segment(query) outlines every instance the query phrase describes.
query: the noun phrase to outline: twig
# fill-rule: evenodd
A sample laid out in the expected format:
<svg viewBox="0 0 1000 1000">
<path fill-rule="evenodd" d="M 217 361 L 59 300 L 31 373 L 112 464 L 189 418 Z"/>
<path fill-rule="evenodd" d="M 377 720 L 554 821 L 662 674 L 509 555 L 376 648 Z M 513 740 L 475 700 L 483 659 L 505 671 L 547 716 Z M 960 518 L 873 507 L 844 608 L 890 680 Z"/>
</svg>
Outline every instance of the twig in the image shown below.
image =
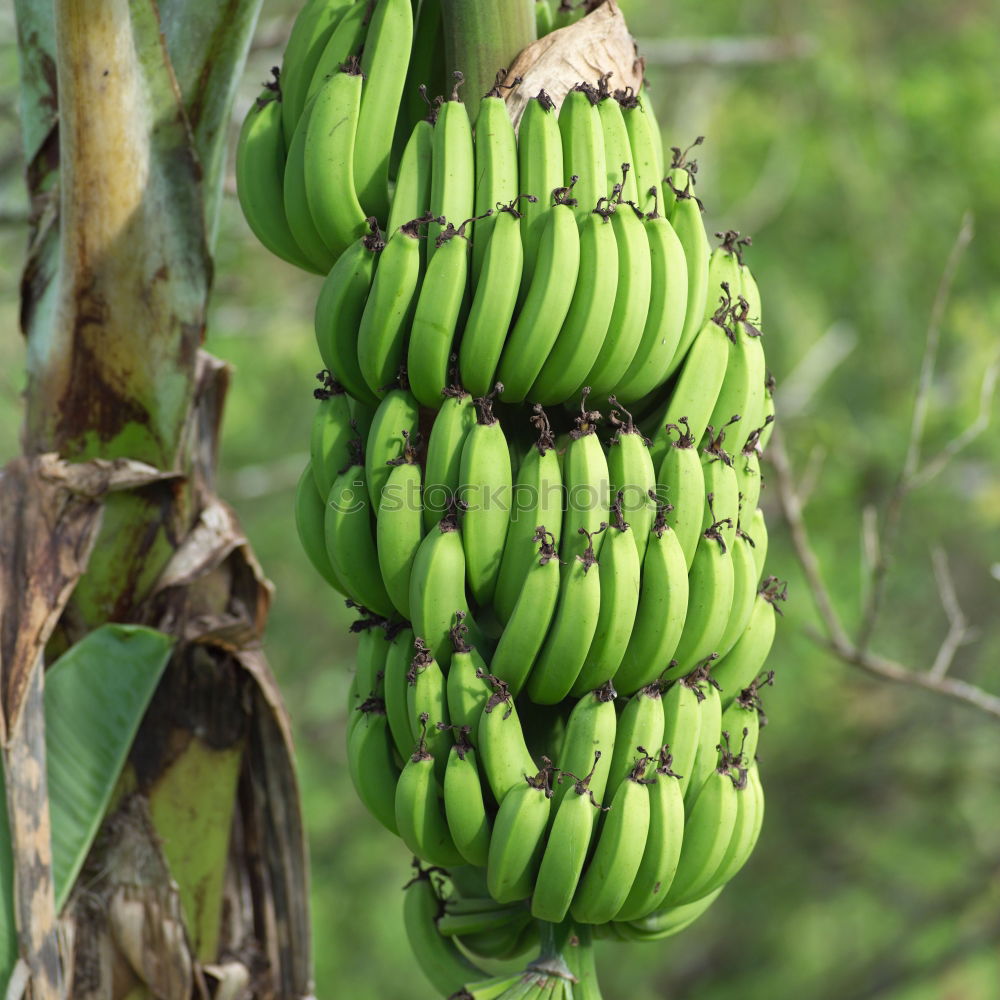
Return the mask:
<svg viewBox="0 0 1000 1000">
<path fill-rule="evenodd" d="M 937 546 L 932 552 L 932 560 L 942 606 L 949 621 L 949 631 L 941 645 L 936 658 L 929 672 L 930 677 L 940 679 L 946 675 L 952 664 L 959 648 L 974 639 L 974 631 L 969 626 L 959 604 L 945 551 Z"/>
<path fill-rule="evenodd" d="M 973 219 L 968 211 L 963 217 L 958 233 L 951 249 L 934 298 L 925 343 L 906 454 L 900 475 L 886 505 L 881 534 L 880 556 L 873 567 L 871 586 L 862 616 L 862 622 L 858 635 L 858 648 L 864 650 L 870 642 L 884 600 L 887 576 L 898 531 L 904 500 L 912 488 L 920 466 L 920 455 L 941 338 L 941 324 L 961 258 L 973 236 Z"/>
<path fill-rule="evenodd" d="M 817 42 L 812 36 L 799 34 L 786 37 L 744 36 L 701 38 L 643 39 L 638 42 L 638 48 L 648 64 L 674 67 L 695 66 L 738 66 L 771 63 L 812 57 L 817 50 Z"/>
<path fill-rule="evenodd" d="M 841 660 L 879 678 L 925 689 L 975 707 L 1000 719 L 1000 698 L 966 682 L 935 673 L 936 664 L 947 660 L 949 646 L 952 642 L 953 626 L 934 660 L 934 666 L 926 671 L 914 671 L 896 661 L 871 652 L 850 639 L 835 610 L 815 552 L 812 548 L 788 457 L 780 431 L 776 429 L 768 448 L 768 456 L 775 471 L 776 489 L 797 559 L 801 566 L 826 634 L 815 637 Z"/>
</svg>

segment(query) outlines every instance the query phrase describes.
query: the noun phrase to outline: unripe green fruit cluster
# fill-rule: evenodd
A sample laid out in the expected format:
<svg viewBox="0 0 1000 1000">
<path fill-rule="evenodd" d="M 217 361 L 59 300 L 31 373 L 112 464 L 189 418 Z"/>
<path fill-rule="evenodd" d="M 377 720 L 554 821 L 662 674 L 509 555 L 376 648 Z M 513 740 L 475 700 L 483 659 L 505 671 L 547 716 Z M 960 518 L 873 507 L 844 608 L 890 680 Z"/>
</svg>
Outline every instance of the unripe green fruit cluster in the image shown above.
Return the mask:
<svg viewBox="0 0 1000 1000">
<path fill-rule="evenodd" d="M 510 957 L 531 944 L 535 921 L 573 924 L 626 940 L 654 940 L 678 932 L 701 914 L 750 856 L 764 817 L 756 759 L 761 678 L 784 588 L 763 572 L 768 536 L 760 508 L 760 459 L 774 420 L 761 337 L 761 299 L 734 231 L 711 252 L 694 189 L 696 165 L 678 150 L 666 165 L 649 95 L 610 90 L 608 77 L 579 83 L 557 110 L 544 91 L 529 99 L 516 134 L 498 81 L 471 119 L 457 87 L 421 118 L 412 103 L 417 83 L 441 83 L 440 3 L 423 0 L 415 24 L 410 0 L 308 0 L 293 28 L 280 77 L 249 111 L 240 137 L 236 174 L 243 212 L 262 243 L 285 260 L 326 275 L 316 305 L 316 338 L 323 362 L 307 465 L 296 492 L 296 524 L 315 569 L 359 611 L 357 668 L 351 691 L 348 758 L 357 793 L 373 815 L 423 861 L 455 873 L 447 901 L 423 873 L 407 893 L 407 926 L 433 980 L 449 990 L 476 979 L 467 956 Z M 519 996 L 554 995 L 555 984 L 521 985 Z"/>
</svg>

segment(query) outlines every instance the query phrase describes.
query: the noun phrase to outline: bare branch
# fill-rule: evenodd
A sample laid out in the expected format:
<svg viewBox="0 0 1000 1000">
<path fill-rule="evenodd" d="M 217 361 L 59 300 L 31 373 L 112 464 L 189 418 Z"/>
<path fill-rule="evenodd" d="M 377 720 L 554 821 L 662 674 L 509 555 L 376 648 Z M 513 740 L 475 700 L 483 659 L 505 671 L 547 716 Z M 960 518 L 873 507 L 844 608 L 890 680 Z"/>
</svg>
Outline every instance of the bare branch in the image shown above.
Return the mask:
<svg viewBox="0 0 1000 1000">
<path fill-rule="evenodd" d="M 939 679 L 945 676 L 951 667 L 958 649 L 972 641 L 974 637 L 974 630 L 970 628 L 966 618 L 960 607 L 944 549 L 937 547 L 932 550 L 932 559 L 941 602 L 949 622 L 949 630 L 929 671 L 931 677 Z"/>
<path fill-rule="evenodd" d="M 880 557 L 873 567 L 871 587 L 866 603 L 858 636 L 858 646 L 862 651 L 869 645 L 884 601 L 887 576 L 897 536 L 904 500 L 913 487 L 913 480 L 919 470 L 921 448 L 936 368 L 941 336 L 941 325 L 961 258 L 973 237 L 973 217 L 968 211 L 963 217 L 958 233 L 952 246 L 934 298 L 926 338 L 905 459 L 898 480 L 887 502 L 881 534 Z"/>
</svg>

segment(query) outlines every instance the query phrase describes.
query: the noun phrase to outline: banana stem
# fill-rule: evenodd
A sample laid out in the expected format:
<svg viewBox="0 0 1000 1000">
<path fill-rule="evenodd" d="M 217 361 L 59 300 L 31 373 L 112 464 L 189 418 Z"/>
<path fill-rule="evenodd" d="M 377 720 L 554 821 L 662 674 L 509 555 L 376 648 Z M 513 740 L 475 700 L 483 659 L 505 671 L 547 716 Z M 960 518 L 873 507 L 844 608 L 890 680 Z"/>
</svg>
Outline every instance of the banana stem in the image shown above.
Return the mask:
<svg viewBox="0 0 1000 1000">
<path fill-rule="evenodd" d="M 578 980 L 573 989 L 573 1000 L 603 1000 L 598 981 L 592 931 L 588 925 L 582 925 L 576 929 L 577 944 L 569 952 L 571 970 Z"/>
<path fill-rule="evenodd" d="M 509 67 L 519 52 L 536 39 L 534 0 L 442 0 L 446 56 L 449 74 L 456 70 L 464 73 L 465 83 L 461 95 L 472 119 L 477 115 L 479 99 L 493 86 L 499 69 Z"/>
</svg>

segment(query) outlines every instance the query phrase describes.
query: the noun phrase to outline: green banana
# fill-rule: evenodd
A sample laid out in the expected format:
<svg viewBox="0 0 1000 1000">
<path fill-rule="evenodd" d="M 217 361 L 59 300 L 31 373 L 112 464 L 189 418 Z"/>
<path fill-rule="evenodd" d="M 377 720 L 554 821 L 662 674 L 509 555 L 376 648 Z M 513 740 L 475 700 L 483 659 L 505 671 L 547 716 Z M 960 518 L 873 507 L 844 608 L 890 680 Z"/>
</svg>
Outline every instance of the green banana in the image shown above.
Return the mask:
<svg viewBox="0 0 1000 1000">
<path fill-rule="evenodd" d="M 728 741 L 729 749 L 745 767 L 755 759 L 759 740 L 763 707 L 759 692 L 760 683 L 773 683 L 773 670 L 760 681 L 755 680 L 745 689 L 738 696 L 722 713 L 721 724 L 723 741 Z"/>
<path fill-rule="evenodd" d="M 464 860 L 454 843 L 445 816 L 443 803 L 437 787 L 435 757 L 426 749 L 425 742 L 421 737 L 416 748 L 408 758 L 397 781 L 394 805 L 396 824 L 400 836 L 407 848 L 423 860 L 433 865 L 446 867 L 453 864 L 462 864 Z"/>
<path fill-rule="evenodd" d="M 495 682 L 494 692 L 485 705 L 476 734 L 475 745 L 490 788 L 496 801 L 501 804 L 512 788 L 522 785 L 527 777 L 536 773 L 537 769 L 525 742 L 524 735 L 513 700 L 503 682 L 491 677 L 491 681 Z"/>
<path fill-rule="evenodd" d="M 401 760 L 405 761 L 414 750 L 414 742 L 410 722 L 408 699 L 409 682 L 408 675 L 414 654 L 414 636 L 411 628 L 397 625 L 387 627 L 388 648 L 385 661 L 383 690 L 388 724 L 395 746 Z"/>
<path fill-rule="evenodd" d="M 630 695 L 656 680 L 669 668 L 686 626 L 686 619 L 689 612 L 689 585 L 684 554 L 676 534 L 667 526 L 665 505 L 661 505 L 654 523 L 642 565 L 641 582 L 637 610 L 630 637 L 613 680 L 620 693 Z"/>
<path fill-rule="evenodd" d="M 442 403 L 456 331 L 467 292 L 469 251 L 465 232 L 472 220 L 466 220 L 457 228 L 449 222 L 436 239 L 436 252 L 426 268 L 410 331 L 407 352 L 407 374 L 411 389 L 422 406 L 437 409 Z"/>
<path fill-rule="evenodd" d="M 495 211 L 498 205 L 510 205 L 518 196 L 518 171 L 517 142 L 513 126 L 502 91 L 505 72 L 501 71 L 493 88 L 480 100 L 474 135 L 475 159 L 475 190 L 474 213 L 478 219 L 476 238 L 472 248 L 472 287 L 478 285 L 491 235 L 500 216 L 486 214 Z"/>
<path fill-rule="evenodd" d="M 510 691 L 515 696 L 520 692 L 529 676 L 544 642 L 557 605 L 560 589 L 560 569 L 553 536 L 541 525 L 533 538 L 539 543 L 538 558 L 530 564 L 521 583 L 517 600 L 498 641 L 491 663 L 492 672 L 507 684 Z"/>
<path fill-rule="evenodd" d="M 361 63 L 365 83 L 357 129 L 357 141 L 354 145 L 354 171 L 359 199 L 369 214 L 386 219 L 389 209 L 388 174 L 390 156 L 413 40 L 413 16 L 410 0 L 377 0 L 368 27 Z"/>
<path fill-rule="evenodd" d="M 641 562 L 632 535 L 622 513 L 623 491 L 619 491 L 611 509 L 611 524 L 606 530 L 609 535 L 602 548 L 599 578 L 600 588 L 597 625 L 581 669 L 572 684 L 571 692 L 576 698 L 601 686 L 616 676 L 632 634 L 640 599 Z"/>
<path fill-rule="evenodd" d="M 654 911 L 665 897 L 676 872 L 683 842 L 685 817 L 683 795 L 678 777 L 672 769 L 672 757 L 665 746 L 658 753 L 654 780 L 648 786 L 650 805 L 650 817 L 647 839 L 641 862 L 628 896 L 613 918 L 618 922 L 639 919 Z"/>
<path fill-rule="evenodd" d="M 283 132 L 286 143 L 290 143 L 296 127 L 305 107 L 309 86 L 314 70 L 329 39 L 351 6 L 353 0 L 308 0 L 300 10 L 294 22 L 283 54 L 281 74 L 281 82 L 283 97 Z"/>
<path fill-rule="evenodd" d="M 528 278 L 528 288 L 522 305 L 504 346 L 498 368 L 498 378 L 504 387 L 500 398 L 505 402 L 521 402 L 525 400 L 556 341 L 573 299 L 580 263 L 580 239 L 569 188 L 557 188 L 552 193 L 553 204 L 545 216 L 531 270 L 525 252 L 525 266 L 521 274 Z"/>
<path fill-rule="evenodd" d="M 552 11 L 548 0 L 536 0 L 535 7 L 536 37 L 541 38 L 550 33 L 554 28 L 554 21 Z"/>
<path fill-rule="evenodd" d="M 440 784 L 443 780 L 449 751 L 454 741 L 448 711 L 445 676 L 440 666 L 430 653 L 422 639 L 415 637 L 414 642 L 416 653 L 410 665 L 407 675 L 407 713 L 414 742 L 423 739 L 424 749 L 434 757 L 436 778 Z"/>
<path fill-rule="evenodd" d="M 606 787 L 612 796 L 633 770 L 638 759 L 644 759 L 648 765 L 653 762 L 648 756 L 649 748 L 658 748 L 663 745 L 664 715 L 660 686 L 655 684 L 639 690 L 628 700 L 618 719 L 613 753 L 609 768 Z"/>
<path fill-rule="evenodd" d="M 644 218 L 644 227 L 649 245 L 651 268 L 651 283 L 649 308 L 639 347 L 616 389 L 617 394 L 626 401 L 637 400 L 665 383 L 680 340 L 686 313 L 688 289 L 688 266 L 681 243 L 669 221 L 659 214 L 656 204 L 658 188 L 653 187 L 654 207 Z"/>
<path fill-rule="evenodd" d="M 322 386 L 313 392 L 318 404 L 311 427 L 310 438 L 310 463 L 317 488 L 322 496 L 326 496 L 339 472 L 351 460 L 348 443 L 355 433 L 352 427 L 349 402 L 344 389 L 326 370 L 316 376 L 322 382 Z"/>
<path fill-rule="evenodd" d="M 588 374 L 608 335 L 616 298 L 619 273 L 618 246 L 613 227 L 609 223 L 615 209 L 601 206 L 608 199 L 601 199 L 594 210 L 585 214 L 579 221 L 579 270 L 569 309 L 553 346 L 528 394 L 529 398 L 545 403 L 561 402 L 579 393 Z"/>
<path fill-rule="evenodd" d="M 580 222 L 590 214 L 591 207 L 607 194 L 604 136 L 601 119 L 596 106 L 600 99 L 599 91 L 587 83 L 577 83 L 564 98 L 558 117 L 562 146 L 563 184 L 573 186 L 574 195 L 577 200 L 576 211 Z"/>
<path fill-rule="evenodd" d="M 690 808 L 702 785 L 718 764 L 721 747 L 722 729 L 721 723 L 722 707 L 718 683 L 710 674 L 710 667 L 714 661 L 710 659 L 690 675 L 689 682 L 695 684 L 695 691 L 699 698 L 699 711 L 700 719 L 698 745 L 693 763 L 690 769 L 691 777 L 684 792 L 686 807 Z"/>
<path fill-rule="evenodd" d="M 686 417 L 682 416 L 677 423 L 666 424 L 660 438 L 668 443 L 657 474 L 657 496 L 670 504 L 666 514 L 667 524 L 676 535 L 684 554 L 687 567 L 690 572 L 702 530 L 702 514 L 705 502 L 705 488 L 704 473 L 697 449 L 697 442 L 692 433 Z M 672 432 L 677 432 L 677 441 L 672 440 Z"/>
<path fill-rule="evenodd" d="M 438 524 L 458 498 L 462 450 L 467 436 L 476 422 L 476 413 L 471 395 L 460 386 L 450 386 L 444 392 L 444 401 L 433 422 L 428 441 L 424 479 L 423 504 L 424 525 L 428 531 Z"/>
<path fill-rule="evenodd" d="M 370 493 L 377 512 L 381 502 L 387 481 L 398 459 L 409 447 L 413 452 L 419 443 L 419 406 L 412 393 L 404 386 L 390 390 L 378 405 L 369 430 L 365 445 L 365 472 Z"/>
<path fill-rule="evenodd" d="M 731 312 L 723 305 L 702 327 L 686 356 L 677 378 L 666 413 L 666 420 L 670 425 L 686 421 L 690 433 L 696 443 L 701 443 L 726 376 L 729 353 L 729 330 L 727 323 Z"/>
<path fill-rule="evenodd" d="M 485 638 L 475 624 L 469 613 L 465 584 L 466 573 L 464 548 L 456 517 L 450 513 L 426 534 L 414 558 L 410 579 L 410 606 L 414 629 L 427 643 L 436 660 L 446 669 L 451 660 L 452 648 L 450 633 L 456 613 L 461 612 L 466 616 L 473 642 L 481 648 L 486 648 Z"/>
<path fill-rule="evenodd" d="M 630 88 L 615 95 L 621 105 L 631 148 L 638 192 L 637 207 L 644 212 L 654 211 L 655 190 L 660 184 L 664 173 L 656 123 L 647 109 L 649 102 L 648 94 L 634 95 Z"/>
<path fill-rule="evenodd" d="M 664 715 L 663 743 L 670 748 L 673 768 L 677 771 L 678 783 L 683 798 L 691 782 L 700 743 L 702 718 L 700 703 L 704 696 L 700 678 L 696 672 L 671 684 L 662 695 L 662 704 Z"/>
<path fill-rule="evenodd" d="M 249 109 L 242 125 L 237 144 L 235 167 L 238 199 L 247 222 L 257 239 L 272 253 L 297 267 L 318 273 L 323 273 L 299 247 L 289 227 L 284 211 L 282 178 L 284 173 L 286 152 L 282 126 L 282 101 L 276 90 L 277 84 L 267 85 Z"/>
<path fill-rule="evenodd" d="M 764 583 L 755 597 L 750 617 L 744 629 L 732 647 L 713 669 L 713 677 L 721 688 L 723 705 L 728 707 L 741 691 L 746 688 L 761 671 L 772 646 L 776 628 L 777 602 L 785 600 L 785 587 L 771 576 Z"/>
<path fill-rule="evenodd" d="M 616 737 L 617 717 L 614 706 L 615 690 L 609 683 L 599 689 L 589 692 L 579 699 L 570 713 L 558 752 L 560 778 L 553 788 L 553 811 L 557 810 L 572 787 L 572 783 L 563 783 L 562 776 L 576 776 L 589 767 L 589 788 L 595 799 L 603 799 L 607 786 L 607 781 Z M 600 757 L 594 758 L 599 751 Z"/>
<path fill-rule="evenodd" d="M 565 490 L 565 507 L 560 544 L 560 556 L 564 561 L 570 558 L 570 548 L 576 545 L 580 533 L 593 536 L 594 554 L 598 557 L 602 542 L 601 525 L 607 523 L 610 515 L 610 474 L 605 453 L 596 432 L 601 416 L 600 411 L 586 411 L 589 387 L 584 387 L 579 414 L 574 421 L 575 427 L 570 433 L 563 460 L 563 479 Z"/>
<path fill-rule="evenodd" d="M 392 738 L 388 728 L 384 700 L 371 696 L 360 707 L 360 721 L 351 729 L 347 752 L 349 773 L 358 796 L 369 811 L 384 827 L 394 834 L 398 833 L 395 812 L 396 784 L 401 771 L 395 762 Z"/>
<path fill-rule="evenodd" d="M 746 785 L 739 794 L 736 832 L 713 880 L 716 885 L 723 886 L 731 880 L 742 868 L 752 853 L 762 828 L 764 813 L 764 796 L 757 765 L 751 761 L 745 775 Z"/>
<path fill-rule="evenodd" d="M 357 352 L 360 371 L 371 392 L 381 398 L 399 371 L 405 357 L 405 341 L 417 300 L 421 276 L 420 245 L 420 227 L 428 221 L 426 217 L 406 222 L 390 236 L 381 255 L 357 333 Z"/>
<path fill-rule="evenodd" d="M 489 847 L 487 866 L 487 882 L 490 895 L 500 903 L 511 902 L 531 896 L 545 847 L 551 796 L 551 773 L 547 768 L 534 775 L 524 778 L 503 797 L 495 820 Z"/>
<path fill-rule="evenodd" d="M 347 595 L 346 585 L 341 581 L 333 567 L 326 550 L 324 528 L 325 506 L 325 495 L 321 495 L 316 489 L 315 478 L 311 469 L 311 463 L 307 463 L 298 481 L 296 489 L 294 508 L 296 528 L 301 545 L 313 567 L 328 584 L 341 594 Z"/>
<path fill-rule="evenodd" d="M 503 926 L 476 933 L 467 933 L 460 940 L 464 949 L 477 958 L 505 961 L 518 957 L 535 944 L 536 935 L 535 926 L 524 908 L 524 915 L 514 916 Z M 503 995 L 504 1000 L 510 1000 L 510 994 Z"/>
<path fill-rule="evenodd" d="M 761 454 L 765 452 L 774 428 L 775 414 L 776 415 L 774 394 L 775 390 L 775 379 L 769 372 L 765 380 L 764 417 L 763 428 L 760 435 L 759 446 Z"/>
<path fill-rule="evenodd" d="M 355 59 L 328 79 L 312 100 L 303 154 L 304 180 L 307 202 L 318 233 L 335 259 L 365 232 L 368 215 L 378 217 L 377 211 L 365 212 L 356 194 L 353 164 L 357 129 L 362 95 L 362 74 Z"/>
<path fill-rule="evenodd" d="M 288 145 L 283 178 L 282 194 L 285 216 L 290 231 L 297 245 L 316 273 L 326 274 L 335 262 L 337 256 L 330 252 L 316 226 L 309 207 L 305 179 L 306 166 L 305 151 L 310 118 L 315 104 L 315 99 L 306 105 Z"/>
<path fill-rule="evenodd" d="M 521 903 L 499 905 L 490 898 L 481 902 L 489 904 L 485 910 L 459 913 L 452 912 L 450 901 L 446 901 L 446 912 L 439 918 L 438 925 L 439 932 L 446 936 L 459 937 L 495 930 L 515 924 L 523 925 L 530 918 L 526 907 Z"/>
<path fill-rule="evenodd" d="M 762 427 L 751 431 L 741 451 L 735 456 L 734 463 L 740 496 L 742 528 L 747 526 L 742 511 L 750 512 L 751 517 L 758 507 L 762 483 L 760 457 L 757 447 Z"/>
<path fill-rule="evenodd" d="M 432 882 L 432 870 L 423 871 L 418 867 L 416 875 L 405 888 L 403 918 L 407 939 L 421 969 L 433 987 L 442 995 L 448 995 L 463 988 L 464 983 L 485 979 L 487 973 L 470 961 L 452 940 L 439 933 L 436 922 L 441 913 L 441 899 Z"/>
<path fill-rule="evenodd" d="M 421 217 L 429 213 L 433 157 L 433 126 L 429 120 L 420 120 L 414 125 L 402 154 L 386 230 L 391 234 L 410 219 Z"/>
<path fill-rule="evenodd" d="M 454 726 L 467 728 L 472 732 L 477 729 L 483 710 L 493 691 L 492 687 L 487 679 L 488 669 L 479 652 L 464 639 L 469 627 L 464 624 L 465 615 L 460 611 L 450 636 L 454 651 L 447 675 L 447 696 L 449 717 Z"/>
<path fill-rule="evenodd" d="M 565 920 L 574 897 L 589 851 L 597 814 L 601 807 L 590 788 L 593 772 L 602 757 L 598 749 L 594 753 L 591 771 L 581 778 L 566 772 L 560 773 L 560 782 L 564 776 L 574 777 L 571 789 L 551 811 L 552 822 L 531 896 L 531 915 L 537 919 L 556 924 Z"/>
<path fill-rule="evenodd" d="M 621 940 L 639 942 L 650 942 L 662 940 L 673 936 L 685 929 L 702 915 L 718 897 L 723 888 L 719 888 L 694 902 L 680 906 L 665 907 L 639 920 L 613 924 L 614 932 Z"/>
<path fill-rule="evenodd" d="M 370 696 L 374 696 L 384 701 L 384 676 L 389 647 L 385 631 L 386 621 L 380 616 L 368 614 L 363 616 L 351 624 L 350 632 L 359 636 L 358 648 L 355 660 L 355 671 L 353 687 L 359 694 L 361 702 Z M 358 720 L 352 718 L 352 723 Z"/>
<path fill-rule="evenodd" d="M 480 273 L 474 278 L 471 305 L 459 348 L 459 365 L 461 380 L 475 396 L 484 396 L 493 388 L 497 368 L 515 309 L 521 281 L 523 258 L 520 217 L 515 201 L 498 205 L 496 216 L 489 229 L 479 231 L 473 249 L 481 254 Z M 533 195 L 526 198 L 530 202 L 536 200 Z"/>
<path fill-rule="evenodd" d="M 638 202 L 638 188 L 636 182 L 636 172 L 631 169 L 623 172 L 625 163 L 631 166 L 635 161 L 621 105 L 613 96 L 608 86 L 608 81 L 612 73 L 599 78 L 598 89 L 600 100 L 597 107 L 601 120 L 604 138 L 606 175 L 605 176 L 605 190 L 610 191 L 619 183 L 623 183 L 622 197 L 625 202 Z"/>
<path fill-rule="evenodd" d="M 328 495 L 324 515 L 324 534 L 327 553 L 336 577 L 343 582 L 351 597 L 366 608 L 387 617 L 393 614 L 394 608 L 378 570 L 377 546 L 372 529 L 373 511 L 369 491 L 365 478 L 361 442 L 355 438 L 351 443 L 352 461 L 334 482 Z"/>
<path fill-rule="evenodd" d="M 457 93 L 465 78 L 456 70 L 454 87 L 450 98 L 441 105 L 434 127 L 431 199 L 431 213 L 436 218 L 429 223 L 426 258 L 429 265 L 436 251 L 436 241 L 446 220 L 466 220 L 474 215 L 476 181 L 474 147 L 471 124 L 467 109 Z M 474 232 L 469 232 L 470 238 L 474 238 Z"/>
<path fill-rule="evenodd" d="M 675 876 L 664 900 L 664 906 L 678 906 L 696 901 L 717 887 L 712 884 L 712 878 L 719 869 L 731 841 L 738 810 L 737 779 L 730 773 L 733 767 L 728 754 L 723 753 L 719 764 L 706 779 L 693 802 L 685 827 L 682 848 Z"/>
<path fill-rule="evenodd" d="M 570 910 L 574 921 L 581 923 L 600 924 L 613 919 L 628 897 L 642 862 L 650 821 L 650 799 L 644 776 L 649 762 L 649 757 L 640 757 L 634 764 L 625 780 L 619 783 L 604 818 L 593 855 L 578 885 Z"/>
<path fill-rule="evenodd" d="M 652 260 L 649 241 L 639 211 L 634 205 L 622 201 L 622 185 L 615 186 L 612 202 L 616 209 L 611 221 L 618 246 L 618 277 L 616 297 L 607 336 L 591 368 L 586 380 L 596 394 L 603 396 L 614 391 L 628 370 L 640 347 L 649 311 L 652 287 Z M 631 172 L 623 164 L 623 176 Z"/>
<path fill-rule="evenodd" d="M 441 0 L 422 0 L 417 11 L 414 4 L 414 30 L 412 47 L 401 104 L 401 113 L 397 123 L 392 156 L 390 162 L 390 174 L 395 176 L 398 184 L 404 173 L 400 155 L 402 141 L 416 123 L 429 115 L 431 121 L 436 114 L 437 106 L 428 95 L 443 95 L 445 88 L 445 61 L 442 57 L 445 45 L 442 5 Z"/>
<path fill-rule="evenodd" d="M 534 274 L 541 236 L 551 209 L 550 194 L 563 183 L 562 143 L 555 106 L 548 94 L 542 89 L 536 96 L 528 100 L 518 129 L 518 162 L 520 191 L 536 196 L 537 200 L 525 206 L 521 221 L 521 231 L 523 250 L 523 274 L 530 277 Z M 524 300 L 528 289 L 528 282 L 523 282 L 519 302 Z"/>
<path fill-rule="evenodd" d="M 636 426 L 631 413 L 623 407 L 614 394 L 609 399 L 612 409 L 609 420 L 615 429 L 607 454 L 612 498 L 622 493 L 623 513 L 628 516 L 640 562 L 642 562 L 657 512 L 655 493 L 657 486 L 657 475 L 650 452 L 648 441 Z"/>
<path fill-rule="evenodd" d="M 703 510 L 702 532 L 717 524 L 725 547 L 731 548 L 736 537 L 740 506 L 739 484 L 735 470 L 733 459 L 723 446 L 726 434 L 726 428 L 720 429 L 717 435 L 711 423 L 706 430 L 707 445 L 702 453 L 706 498 Z"/>
<path fill-rule="evenodd" d="M 301 106 L 305 106 L 309 99 L 313 98 L 331 77 L 340 72 L 344 64 L 357 57 L 365 46 L 370 9 L 368 4 L 349 0 L 348 7 L 331 34 L 329 34 L 310 76 L 305 78 L 306 94 Z M 353 141 L 350 150 L 353 156 Z"/>
<path fill-rule="evenodd" d="M 675 153 L 675 167 L 667 184 L 672 195 L 673 205 L 664 208 L 683 248 L 688 270 L 688 289 L 685 321 L 677 349 L 667 374 L 671 375 L 684 358 L 703 325 L 708 284 L 708 261 L 710 252 L 708 240 L 701 215 L 703 207 L 694 192 L 693 163 L 686 168 L 677 163 L 678 149 Z"/>
<path fill-rule="evenodd" d="M 468 740 L 467 727 L 462 727 L 459 737 L 450 750 L 443 785 L 443 792 L 446 818 L 452 838 L 458 850 L 469 864 L 484 867 L 487 863 L 491 832 L 491 825 L 487 815 L 475 752 Z"/>
<path fill-rule="evenodd" d="M 595 554 L 593 535 L 581 528 L 578 533 L 586 538 L 584 552 L 573 559 L 561 574 L 559 598 L 553 620 L 527 681 L 526 690 L 531 701 L 540 705 L 555 705 L 568 695 L 584 664 L 598 625 L 602 592 L 601 579 Z"/>
<path fill-rule="evenodd" d="M 688 673 L 707 657 L 716 652 L 719 641 L 724 633 L 732 607 L 735 583 L 732 555 L 723 540 L 718 524 L 713 524 L 700 538 L 688 579 L 689 585 L 688 605 L 681 637 L 673 655 L 677 663 L 665 676 L 672 677 Z"/>
<path fill-rule="evenodd" d="M 758 508 L 751 515 L 750 524 L 747 532 L 754 541 L 754 553 L 758 579 L 762 579 L 768 548 L 768 533 L 765 518 L 762 509 Z"/>
<path fill-rule="evenodd" d="M 414 559 L 424 534 L 421 502 L 421 470 L 416 457 L 416 450 L 409 438 L 408 432 L 404 431 L 407 439 L 402 456 L 396 460 L 383 489 L 376 520 L 376 538 L 379 567 L 385 587 L 395 607 L 405 619 L 410 619 L 410 578 Z"/>
<path fill-rule="evenodd" d="M 385 247 L 375 219 L 368 219 L 370 232 L 354 242 L 338 259 L 323 282 L 316 304 L 314 325 L 317 345 L 324 364 L 355 399 L 368 403 L 377 403 L 378 398 L 369 388 L 358 365 L 357 334 L 374 277 L 378 256 Z"/>
<path fill-rule="evenodd" d="M 758 576 L 754 552 L 754 544 L 748 535 L 740 530 L 736 535 L 732 548 L 732 557 L 734 572 L 734 591 L 733 602 L 726 626 L 718 643 L 717 651 L 722 659 L 731 650 L 748 625 L 757 595 Z"/>
<path fill-rule="evenodd" d="M 531 421 L 539 435 L 519 468 L 511 497 L 510 519 L 494 596 L 494 608 L 499 620 L 505 624 L 509 621 L 520 598 L 527 575 L 537 560 L 540 529 L 543 525 L 556 543 L 562 529 L 563 511 L 563 483 L 558 454 L 548 417 L 540 405 L 535 405 Z"/>
<path fill-rule="evenodd" d="M 707 321 L 716 311 L 720 303 L 735 304 L 741 291 L 740 252 L 745 241 L 741 239 L 739 232 L 729 230 L 725 232 L 719 232 L 714 235 L 723 242 L 710 253 L 708 265 L 708 284 L 703 321 Z M 735 412 L 743 413 L 738 409 L 725 414 L 726 421 Z"/>
<path fill-rule="evenodd" d="M 461 500 L 464 506 L 462 538 L 466 556 L 466 578 L 474 599 L 481 605 L 489 604 L 495 589 L 508 528 L 511 507 L 512 473 L 509 446 L 499 421 L 493 414 L 494 394 L 476 398 L 477 422 L 468 433 L 463 446 L 460 466 Z M 498 383 L 495 391 L 503 392 L 503 385 Z"/>
</svg>

